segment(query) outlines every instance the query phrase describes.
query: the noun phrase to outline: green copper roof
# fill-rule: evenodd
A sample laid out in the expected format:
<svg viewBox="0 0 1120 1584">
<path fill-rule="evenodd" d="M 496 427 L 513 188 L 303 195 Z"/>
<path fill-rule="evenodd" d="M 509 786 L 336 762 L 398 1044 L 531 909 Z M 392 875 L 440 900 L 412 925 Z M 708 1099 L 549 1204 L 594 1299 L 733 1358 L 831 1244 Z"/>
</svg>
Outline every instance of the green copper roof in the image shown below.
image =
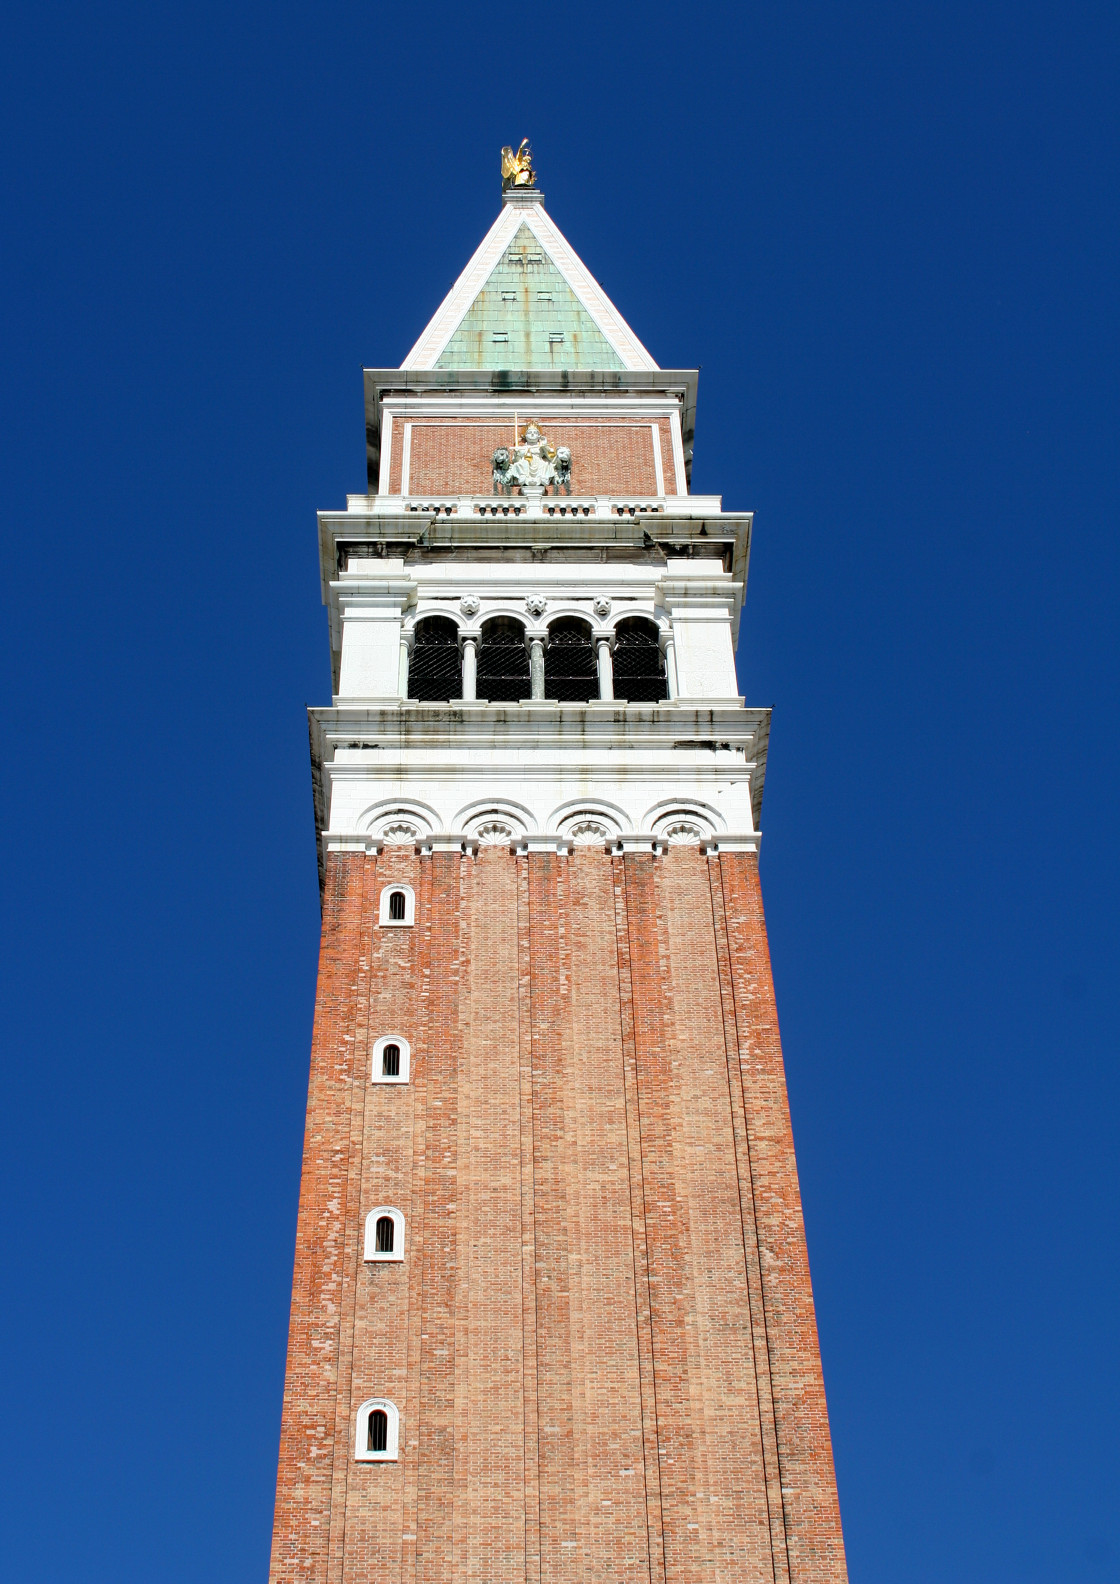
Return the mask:
<svg viewBox="0 0 1120 1584">
<path fill-rule="evenodd" d="M 541 369 L 622 369 L 622 362 L 532 232 L 522 225 L 435 363 L 439 369 L 532 370 Z"/>
</svg>

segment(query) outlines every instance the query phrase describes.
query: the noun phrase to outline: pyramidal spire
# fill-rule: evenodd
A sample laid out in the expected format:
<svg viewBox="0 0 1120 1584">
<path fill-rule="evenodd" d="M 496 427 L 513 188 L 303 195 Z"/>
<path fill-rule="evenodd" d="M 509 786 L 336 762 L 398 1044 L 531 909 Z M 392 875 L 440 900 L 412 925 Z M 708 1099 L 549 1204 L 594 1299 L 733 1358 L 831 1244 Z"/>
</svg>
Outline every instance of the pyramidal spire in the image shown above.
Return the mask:
<svg viewBox="0 0 1120 1584">
<path fill-rule="evenodd" d="M 503 209 L 401 367 L 406 370 L 461 369 L 495 370 L 654 369 L 658 366 L 546 212 L 542 193 L 536 186 L 527 139 L 515 153 L 509 146 L 502 151 Z"/>
</svg>

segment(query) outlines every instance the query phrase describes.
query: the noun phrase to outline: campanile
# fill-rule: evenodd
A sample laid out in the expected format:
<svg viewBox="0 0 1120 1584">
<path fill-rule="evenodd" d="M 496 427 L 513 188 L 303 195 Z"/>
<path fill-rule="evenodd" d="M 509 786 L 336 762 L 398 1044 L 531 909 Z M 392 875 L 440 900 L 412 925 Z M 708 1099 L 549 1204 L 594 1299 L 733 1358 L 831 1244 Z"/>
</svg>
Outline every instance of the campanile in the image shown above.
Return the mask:
<svg viewBox="0 0 1120 1584">
<path fill-rule="evenodd" d="M 322 925 L 270 1582 L 285 1584 L 836 1584 L 847 1576 L 759 878 L 760 820 L 770 714 L 739 697 L 734 660 L 753 518 L 689 489 L 698 374 L 659 368 L 548 216 L 525 146 L 504 152 L 501 212 L 401 368 L 365 371 L 368 490 L 318 517 L 322 592 L 329 614 L 334 700 L 309 712 Z"/>
</svg>

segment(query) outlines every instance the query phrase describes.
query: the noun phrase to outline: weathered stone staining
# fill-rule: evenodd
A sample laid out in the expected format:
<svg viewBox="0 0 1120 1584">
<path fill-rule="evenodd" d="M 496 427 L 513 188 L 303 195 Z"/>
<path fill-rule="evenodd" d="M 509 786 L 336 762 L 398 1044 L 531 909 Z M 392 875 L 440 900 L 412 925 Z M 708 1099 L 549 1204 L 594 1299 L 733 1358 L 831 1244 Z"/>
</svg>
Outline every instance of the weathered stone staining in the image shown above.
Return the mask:
<svg viewBox="0 0 1120 1584">
<path fill-rule="evenodd" d="M 844 1553 L 758 871 L 770 715 L 740 698 L 734 659 L 753 518 L 689 490 L 697 372 L 659 368 L 546 214 L 526 143 L 503 151 L 503 211 L 400 369 L 366 370 L 368 491 L 319 516 L 322 591 L 329 618 L 333 700 L 308 712 L 323 916 L 270 1584 L 722 1584 L 844 1584 Z"/>
</svg>

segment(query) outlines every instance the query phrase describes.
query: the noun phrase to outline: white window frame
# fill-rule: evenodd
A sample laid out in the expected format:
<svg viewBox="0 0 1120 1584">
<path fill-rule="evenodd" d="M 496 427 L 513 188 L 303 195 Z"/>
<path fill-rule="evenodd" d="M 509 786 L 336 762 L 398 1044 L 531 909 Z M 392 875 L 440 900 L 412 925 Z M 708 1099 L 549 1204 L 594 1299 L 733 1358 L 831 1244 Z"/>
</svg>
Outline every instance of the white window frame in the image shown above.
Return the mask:
<svg viewBox="0 0 1120 1584">
<path fill-rule="evenodd" d="M 369 1399 L 359 1407 L 356 1420 L 354 1457 L 356 1461 L 369 1462 L 394 1462 L 398 1460 L 399 1433 L 399 1416 L 397 1408 L 391 1401 L 384 1399 Z M 380 1409 L 387 1414 L 387 1443 L 385 1452 L 373 1452 L 368 1449 L 368 1423 L 371 1412 Z"/>
<path fill-rule="evenodd" d="M 365 1262 L 402 1262 L 404 1257 L 405 1221 L 402 1211 L 390 1206 L 379 1206 L 369 1212 L 365 1220 L 363 1257 Z M 384 1217 L 390 1218 L 394 1227 L 394 1247 L 392 1252 L 378 1251 L 376 1245 L 376 1232 L 378 1220 Z"/>
<path fill-rule="evenodd" d="M 409 927 L 415 924 L 415 896 L 412 886 L 403 882 L 392 882 L 386 884 L 381 891 L 379 902 L 379 927 Z M 390 918 L 389 914 L 391 894 L 398 891 L 403 893 L 405 898 L 405 917 L 399 920 Z"/>
<path fill-rule="evenodd" d="M 397 1034 L 388 1034 L 377 1039 L 373 1049 L 371 1081 L 376 1084 L 399 1085 L 408 1083 L 410 1074 L 410 1044 L 404 1037 Z M 397 1076 L 389 1076 L 382 1074 L 384 1046 L 395 1043 L 400 1049 L 399 1072 Z"/>
</svg>

